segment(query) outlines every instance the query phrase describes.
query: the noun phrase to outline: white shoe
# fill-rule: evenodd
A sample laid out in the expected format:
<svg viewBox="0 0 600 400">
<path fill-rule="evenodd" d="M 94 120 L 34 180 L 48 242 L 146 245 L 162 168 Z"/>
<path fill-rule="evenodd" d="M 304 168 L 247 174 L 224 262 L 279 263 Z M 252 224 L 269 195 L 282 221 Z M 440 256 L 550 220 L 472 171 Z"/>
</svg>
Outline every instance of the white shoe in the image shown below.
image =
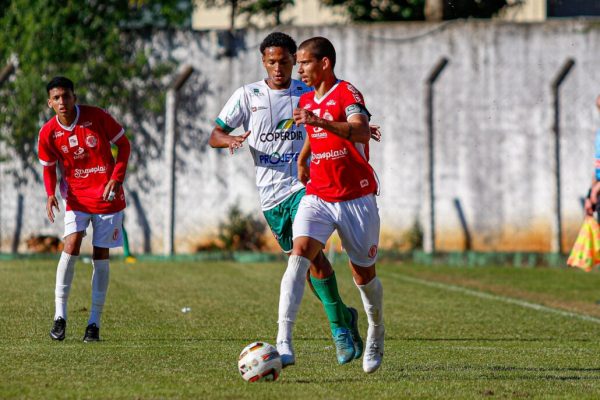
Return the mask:
<svg viewBox="0 0 600 400">
<path fill-rule="evenodd" d="M 288 366 L 295 364 L 295 357 L 293 347 L 290 341 L 281 341 L 276 343 L 277 350 L 280 355 L 282 366 L 282 368 L 286 368 Z"/>
<path fill-rule="evenodd" d="M 367 373 L 374 373 L 380 366 L 382 361 L 384 350 L 384 336 L 385 330 L 383 326 L 376 328 L 369 326 L 363 360 L 363 370 Z"/>
</svg>

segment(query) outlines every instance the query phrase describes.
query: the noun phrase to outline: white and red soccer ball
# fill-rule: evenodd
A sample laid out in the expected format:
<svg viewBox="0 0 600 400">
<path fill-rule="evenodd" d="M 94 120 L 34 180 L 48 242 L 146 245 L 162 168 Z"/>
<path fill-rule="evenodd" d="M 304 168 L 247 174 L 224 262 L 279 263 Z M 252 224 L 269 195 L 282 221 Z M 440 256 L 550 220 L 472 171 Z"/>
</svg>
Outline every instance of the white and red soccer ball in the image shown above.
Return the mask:
<svg viewBox="0 0 600 400">
<path fill-rule="evenodd" d="M 280 356 L 275 347 L 265 342 L 254 342 L 245 347 L 240 354 L 238 364 L 238 368 L 241 375 L 244 380 L 249 382 L 268 381 L 276 381 L 281 373 L 282 365 Z"/>
</svg>

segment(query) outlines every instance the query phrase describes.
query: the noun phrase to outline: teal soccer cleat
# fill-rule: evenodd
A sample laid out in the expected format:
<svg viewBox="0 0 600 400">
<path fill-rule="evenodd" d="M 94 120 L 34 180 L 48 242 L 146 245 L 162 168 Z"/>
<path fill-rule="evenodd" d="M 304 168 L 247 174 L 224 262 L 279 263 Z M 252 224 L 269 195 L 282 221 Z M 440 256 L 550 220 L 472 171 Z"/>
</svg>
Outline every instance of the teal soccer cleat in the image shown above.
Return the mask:
<svg viewBox="0 0 600 400">
<path fill-rule="evenodd" d="M 336 352 L 338 363 L 341 365 L 345 364 L 353 360 L 355 354 L 354 343 L 352 339 L 352 334 L 348 328 L 337 328 L 333 334 L 333 338 L 336 348 Z"/>
<path fill-rule="evenodd" d="M 356 309 L 352 307 L 348 307 L 348 310 L 352 316 L 351 324 L 350 325 L 350 329 L 355 350 L 354 359 L 358 359 L 363 355 L 364 344 L 359 332 L 358 325 L 358 313 Z"/>
</svg>

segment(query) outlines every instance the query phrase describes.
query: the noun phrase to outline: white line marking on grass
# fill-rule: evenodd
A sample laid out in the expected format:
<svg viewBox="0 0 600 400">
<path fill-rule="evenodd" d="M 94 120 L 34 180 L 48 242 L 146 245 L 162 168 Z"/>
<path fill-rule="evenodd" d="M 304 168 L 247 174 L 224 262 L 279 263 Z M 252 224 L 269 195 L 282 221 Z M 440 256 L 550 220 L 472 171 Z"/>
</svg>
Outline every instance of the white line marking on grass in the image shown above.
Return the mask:
<svg viewBox="0 0 600 400">
<path fill-rule="evenodd" d="M 466 294 L 472 296 L 490 300 L 498 301 L 536 310 L 539 311 L 548 312 L 567 317 L 580 319 L 586 321 L 600 324 L 600 318 L 593 317 L 585 314 L 580 314 L 549 307 L 513 298 L 497 295 L 487 293 L 469 289 L 459 286 L 437 282 L 434 282 L 402 275 L 398 277 L 405 281 L 431 287 Z"/>
</svg>

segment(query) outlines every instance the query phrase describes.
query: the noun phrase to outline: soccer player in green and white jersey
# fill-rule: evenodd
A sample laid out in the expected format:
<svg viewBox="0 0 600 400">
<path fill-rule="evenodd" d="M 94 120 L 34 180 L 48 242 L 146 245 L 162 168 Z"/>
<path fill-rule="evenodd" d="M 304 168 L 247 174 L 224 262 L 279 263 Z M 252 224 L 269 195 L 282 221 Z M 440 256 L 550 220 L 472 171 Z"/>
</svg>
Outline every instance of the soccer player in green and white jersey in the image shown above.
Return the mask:
<svg viewBox="0 0 600 400">
<path fill-rule="evenodd" d="M 215 148 L 229 148 L 231 155 L 247 141 L 254 161 L 256 172 L 256 182 L 264 215 L 272 231 L 283 251 L 289 254 L 292 249 L 292 225 L 299 203 L 305 192 L 304 185 L 298 179 L 297 160 L 306 136 L 305 128 L 293 124 L 293 111 L 297 106 L 300 96 L 312 90 L 300 81 L 291 78 L 295 63 L 296 43 L 288 34 L 275 32 L 268 35 L 260 45 L 263 65 L 267 73 L 267 78 L 241 87 L 234 92 L 218 116 L 208 144 Z M 296 363 L 292 343 L 292 331 L 304 290 L 308 267 L 289 264 L 281 280 L 278 323 L 277 347 L 284 367 Z M 356 345 L 356 359 L 362 354 L 363 343 L 358 333 L 356 309 L 344 307 L 348 324 L 353 327 L 353 338 Z M 327 259 L 321 251 L 313 262 L 320 265 L 330 265 Z M 233 130 L 242 125 L 246 133 L 237 136 L 229 135 Z M 374 137 L 378 140 L 379 134 L 378 127 L 371 127 Z"/>
</svg>

